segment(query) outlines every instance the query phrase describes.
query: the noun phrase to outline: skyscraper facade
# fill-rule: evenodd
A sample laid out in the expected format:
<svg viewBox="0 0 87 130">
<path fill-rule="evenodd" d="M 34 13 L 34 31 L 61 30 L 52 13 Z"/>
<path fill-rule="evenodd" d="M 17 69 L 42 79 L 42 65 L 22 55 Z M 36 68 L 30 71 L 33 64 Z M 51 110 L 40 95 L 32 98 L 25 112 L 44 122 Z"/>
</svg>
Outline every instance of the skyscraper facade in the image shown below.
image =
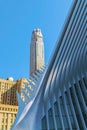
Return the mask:
<svg viewBox="0 0 87 130">
<path fill-rule="evenodd" d="M 33 30 L 31 39 L 30 48 L 30 75 L 32 76 L 33 73 L 38 70 L 42 67 L 44 66 L 44 50 L 43 37 L 40 29 L 36 29 L 34 30 Z"/>
<path fill-rule="evenodd" d="M 23 78 L 17 81 L 14 81 L 12 77 L 11 77 L 7 79 L 0 79 L 0 130 L 10 130 L 11 127 L 14 122 L 18 109 L 18 102 L 16 92 L 18 91 L 20 94 L 24 102 L 25 100 L 25 99 L 22 93 L 22 88 L 24 87 L 24 83 L 28 81 L 27 80 Z"/>
<path fill-rule="evenodd" d="M 18 106 L 14 105 L 0 104 L 0 130 L 10 130 L 11 127 L 14 122 L 18 109 Z"/>
</svg>

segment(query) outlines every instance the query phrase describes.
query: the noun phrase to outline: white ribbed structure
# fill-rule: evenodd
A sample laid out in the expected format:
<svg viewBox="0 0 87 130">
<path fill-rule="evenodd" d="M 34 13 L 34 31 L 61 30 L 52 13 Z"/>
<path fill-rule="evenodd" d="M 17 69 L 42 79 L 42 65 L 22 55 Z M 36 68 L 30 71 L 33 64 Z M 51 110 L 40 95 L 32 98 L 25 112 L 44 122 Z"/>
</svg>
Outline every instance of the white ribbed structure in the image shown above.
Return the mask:
<svg viewBox="0 0 87 130">
<path fill-rule="evenodd" d="M 75 0 L 68 18 L 63 31 L 59 40 L 57 43 L 54 54 L 53 55 L 48 67 L 44 75 L 43 75 L 37 91 L 34 97 L 24 108 L 18 119 L 15 124 L 12 130 L 87 130 L 87 0 Z M 38 80 L 37 83 L 39 83 Z"/>
</svg>

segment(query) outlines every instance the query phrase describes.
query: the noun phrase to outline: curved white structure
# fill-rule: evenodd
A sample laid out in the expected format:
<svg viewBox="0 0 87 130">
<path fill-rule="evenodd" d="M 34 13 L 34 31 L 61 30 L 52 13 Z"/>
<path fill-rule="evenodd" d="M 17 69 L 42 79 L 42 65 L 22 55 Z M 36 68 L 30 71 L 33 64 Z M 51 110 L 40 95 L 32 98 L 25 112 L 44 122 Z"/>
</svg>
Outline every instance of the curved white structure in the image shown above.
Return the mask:
<svg viewBox="0 0 87 130">
<path fill-rule="evenodd" d="M 57 44 L 55 51 L 48 67 L 40 82 L 39 87 L 35 95 L 31 100 L 24 108 L 18 119 L 15 124 L 12 130 L 86 130 L 87 128 L 87 0 L 75 0 L 74 2 L 70 13 L 61 36 Z"/>
</svg>

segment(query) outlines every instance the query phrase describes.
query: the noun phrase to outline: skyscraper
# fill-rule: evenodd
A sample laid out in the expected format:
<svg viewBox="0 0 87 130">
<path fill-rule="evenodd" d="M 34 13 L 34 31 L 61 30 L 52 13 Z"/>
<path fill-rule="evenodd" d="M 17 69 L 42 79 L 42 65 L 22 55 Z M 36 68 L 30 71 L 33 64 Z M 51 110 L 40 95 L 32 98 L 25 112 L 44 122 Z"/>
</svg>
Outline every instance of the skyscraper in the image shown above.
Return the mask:
<svg viewBox="0 0 87 130">
<path fill-rule="evenodd" d="M 44 66 L 44 50 L 43 37 L 40 29 L 36 29 L 34 30 L 33 30 L 31 39 L 30 48 L 30 75 L 31 77 L 33 73 L 38 70 L 43 66 Z"/>
</svg>

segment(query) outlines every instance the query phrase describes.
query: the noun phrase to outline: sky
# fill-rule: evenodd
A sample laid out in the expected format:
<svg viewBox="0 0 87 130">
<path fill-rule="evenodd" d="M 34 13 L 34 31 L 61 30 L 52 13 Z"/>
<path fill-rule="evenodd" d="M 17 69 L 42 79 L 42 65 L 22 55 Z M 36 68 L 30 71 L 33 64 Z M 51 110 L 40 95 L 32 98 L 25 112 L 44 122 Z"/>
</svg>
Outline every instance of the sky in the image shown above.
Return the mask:
<svg viewBox="0 0 87 130">
<path fill-rule="evenodd" d="M 0 0 L 0 78 L 4 78 L 6 79 L 9 77 L 13 77 L 15 81 L 21 78 L 29 78 L 30 58 L 30 46 L 31 36 L 33 29 L 40 28 L 42 32 L 43 36 L 44 45 L 45 57 L 45 64 L 47 65 L 49 64 L 49 60 L 52 56 L 53 51 L 57 43 L 57 41 L 60 35 L 66 21 L 72 5 L 73 0 Z"/>
</svg>

